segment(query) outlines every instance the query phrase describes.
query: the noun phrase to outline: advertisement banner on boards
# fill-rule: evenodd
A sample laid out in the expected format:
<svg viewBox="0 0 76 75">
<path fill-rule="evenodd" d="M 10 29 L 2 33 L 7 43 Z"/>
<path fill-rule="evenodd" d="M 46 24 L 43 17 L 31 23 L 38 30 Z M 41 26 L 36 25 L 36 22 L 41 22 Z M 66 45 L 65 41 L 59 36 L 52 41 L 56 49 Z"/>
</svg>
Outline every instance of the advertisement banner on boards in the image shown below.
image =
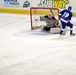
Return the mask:
<svg viewBox="0 0 76 75">
<path fill-rule="evenodd" d="M 22 1 L 18 0 L 4 0 L 2 6 L 5 8 L 21 8 L 19 9 L 26 8 L 30 8 L 30 3 L 31 5 L 30 1 L 26 0 L 20 0 Z"/>
<path fill-rule="evenodd" d="M 70 6 L 68 5 L 72 6 L 74 11 L 76 11 L 75 4 L 75 0 L 0 0 L 0 8 L 11 8 L 24 9 L 30 9 L 30 7 L 56 7 L 62 9 L 63 9 L 68 6 Z"/>
</svg>

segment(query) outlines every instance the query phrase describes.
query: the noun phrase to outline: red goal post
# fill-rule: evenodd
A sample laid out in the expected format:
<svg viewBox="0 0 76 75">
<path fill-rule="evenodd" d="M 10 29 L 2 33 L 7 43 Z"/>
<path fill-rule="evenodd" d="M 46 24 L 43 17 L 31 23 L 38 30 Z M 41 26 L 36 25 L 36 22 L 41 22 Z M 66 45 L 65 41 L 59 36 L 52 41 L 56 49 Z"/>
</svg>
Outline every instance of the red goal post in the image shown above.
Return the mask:
<svg viewBox="0 0 76 75">
<path fill-rule="evenodd" d="M 38 29 L 43 25 L 46 24 L 38 19 L 40 18 L 38 17 L 43 16 L 48 14 L 48 13 L 52 13 L 52 16 L 53 14 L 56 18 L 57 19 L 59 20 L 59 15 L 58 17 L 59 12 L 59 8 L 55 8 L 45 7 L 31 7 L 30 10 L 30 20 L 31 26 L 31 30 Z M 51 12 L 51 11 L 52 11 L 53 12 Z"/>
</svg>

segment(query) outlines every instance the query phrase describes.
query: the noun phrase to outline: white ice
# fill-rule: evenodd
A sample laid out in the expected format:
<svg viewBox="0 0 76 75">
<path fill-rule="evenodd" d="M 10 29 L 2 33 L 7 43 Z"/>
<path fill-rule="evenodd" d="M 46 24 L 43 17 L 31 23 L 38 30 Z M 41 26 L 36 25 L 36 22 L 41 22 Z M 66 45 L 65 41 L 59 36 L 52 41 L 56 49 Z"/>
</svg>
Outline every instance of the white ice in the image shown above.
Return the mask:
<svg viewBox="0 0 76 75">
<path fill-rule="evenodd" d="M 65 37 L 60 37 L 60 35 L 59 34 L 55 34 L 45 33 L 39 31 L 33 30 L 35 31 L 31 31 L 30 22 L 30 16 L 28 15 L 14 14 L 10 14 L 0 13 L 0 75 L 76 75 L 76 36 L 70 37 L 69 34 L 69 30 L 66 34 Z M 76 18 L 73 18 L 72 21 L 75 25 L 76 22 Z M 76 34 L 76 26 L 74 26 L 74 31 Z"/>
</svg>

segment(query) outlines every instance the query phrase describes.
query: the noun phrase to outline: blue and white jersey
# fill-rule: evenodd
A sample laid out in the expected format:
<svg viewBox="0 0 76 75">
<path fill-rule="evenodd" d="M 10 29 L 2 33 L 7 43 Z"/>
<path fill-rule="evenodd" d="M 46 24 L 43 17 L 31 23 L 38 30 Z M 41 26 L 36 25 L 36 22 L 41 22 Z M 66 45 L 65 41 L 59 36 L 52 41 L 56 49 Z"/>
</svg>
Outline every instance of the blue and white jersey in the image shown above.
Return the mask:
<svg viewBox="0 0 76 75">
<path fill-rule="evenodd" d="M 60 20 L 64 22 L 65 23 L 67 23 L 71 20 L 72 16 L 72 12 L 66 9 L 65 9 L 59 13 Z"/>
</svg>

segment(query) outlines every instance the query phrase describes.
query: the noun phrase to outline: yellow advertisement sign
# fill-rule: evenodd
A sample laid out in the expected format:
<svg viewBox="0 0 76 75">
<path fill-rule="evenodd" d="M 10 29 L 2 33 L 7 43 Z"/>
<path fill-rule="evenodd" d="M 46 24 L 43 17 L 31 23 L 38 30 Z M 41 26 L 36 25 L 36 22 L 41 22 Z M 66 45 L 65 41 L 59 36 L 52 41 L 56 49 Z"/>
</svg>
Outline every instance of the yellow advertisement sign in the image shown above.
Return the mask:
<svg viewBox="0 0 76 75">
<path fill-rule="evenodd" d="M 56 7 L 61 8 L 65 8 L 66 5 L 69 4 L 69 0 L 40 0 L 40 4 L 39 2 L 38 6 L 49 7 Z"/>
</svg>

